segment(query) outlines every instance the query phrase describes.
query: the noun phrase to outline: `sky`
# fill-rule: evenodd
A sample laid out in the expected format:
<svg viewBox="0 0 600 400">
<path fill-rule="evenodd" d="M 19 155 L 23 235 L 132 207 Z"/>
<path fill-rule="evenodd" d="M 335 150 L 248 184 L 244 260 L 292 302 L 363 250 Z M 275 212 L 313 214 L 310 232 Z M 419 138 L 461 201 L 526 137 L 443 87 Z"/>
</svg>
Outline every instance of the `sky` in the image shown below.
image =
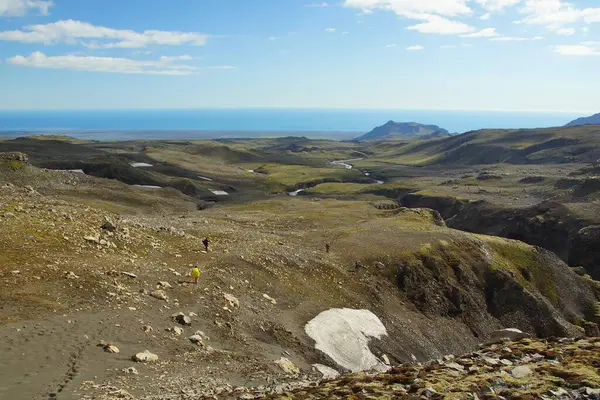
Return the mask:
<svg viewBox="0 0 600 400">
<path fill-rule="evenodd" d="M 0 0 L 0 110 L 26 109 L 109 109 L 212 108 L 235 107 L 433 109 L 600 112 L 600 0 L 363 0 L 171 0 Z"/>
</svg>

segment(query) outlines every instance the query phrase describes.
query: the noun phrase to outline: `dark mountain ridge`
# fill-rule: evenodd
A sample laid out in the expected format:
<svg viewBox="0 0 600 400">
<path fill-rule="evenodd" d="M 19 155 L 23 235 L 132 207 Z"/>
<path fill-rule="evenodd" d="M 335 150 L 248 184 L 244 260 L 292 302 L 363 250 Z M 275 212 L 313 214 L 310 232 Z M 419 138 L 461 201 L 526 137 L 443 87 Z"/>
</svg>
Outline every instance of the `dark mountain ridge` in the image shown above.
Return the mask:
<svg viewBox="0 0 600 400">
<path fill-rule="evenodd" d="M 600 124 L 600 113 L 598 113 L 588 117 L 582 117 L 574 120 L 565 125 L 566 127 L 585 125 L 591 125 Z"/>
<path fill-rule="evenodd" d="M 450 135 L 448 131 L 436 125 L 427 125 L 414 122 L 397 122 L 390 120 L 385 124 L 375 128 L 371 131 L 355 139 L 359 141 L 405 138 L 411 138 L 428 139 L 433 138 L 446 137 Z"/>
</svg>

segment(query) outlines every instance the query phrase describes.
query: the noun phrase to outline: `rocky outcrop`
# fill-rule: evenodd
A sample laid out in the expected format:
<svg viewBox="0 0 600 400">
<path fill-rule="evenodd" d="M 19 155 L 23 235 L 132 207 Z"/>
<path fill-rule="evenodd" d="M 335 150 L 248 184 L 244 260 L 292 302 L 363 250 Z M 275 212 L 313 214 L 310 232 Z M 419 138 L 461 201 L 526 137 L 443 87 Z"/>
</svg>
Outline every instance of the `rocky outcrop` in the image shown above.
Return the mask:
<svg viewBox="0 0 600 400">
<path fill-rule="evenodd" d="M 0 153 L 0 161 L 13 161 L 28 162 L 29 158 L 27 154 L 20 152 L 2 152 L 4 153 Z"/>
<path fill-rule="evenodd" d="M 548 201 L 526 208 L 506 208 L 481 201 L 467 201 L 447 196 L 424 195 L 417 192 L 404 196 L 399 202 L 406 207 L 427 207 L 439 212 L 450 228 L 519 240 L 532 245 L 539 246 L 551 251 L 572 267 L 583 266 L 592 278 L 600 280 L 600 226 L 575 215 L 566 207 L 560 203 Z"/>
<path fill-rule="evenodd" d="M 597 399 L 600 395 L 600 374 L 596 368 L 586 367 L 600 363 L 600 354 L 597 350 L 599 339 L 580 340 L 566 339 L 547 341 L 524 339 L 517 342 L 509 342 L 482 347 L 478 352 L 455 356 L 451 355 L 424 364 L 404 364 L 377 375 L 354 374 L 323 382 L 315 387 L 305 387 L 289 392 L 271 395 L 270 399 L 340 399 L 355 398 L 384 399 L 417 398 L 433 399 L 454 398 L 462 399 L 495 398 L 532 399 L 536 398 L 559 399 Z"/>
</svg>

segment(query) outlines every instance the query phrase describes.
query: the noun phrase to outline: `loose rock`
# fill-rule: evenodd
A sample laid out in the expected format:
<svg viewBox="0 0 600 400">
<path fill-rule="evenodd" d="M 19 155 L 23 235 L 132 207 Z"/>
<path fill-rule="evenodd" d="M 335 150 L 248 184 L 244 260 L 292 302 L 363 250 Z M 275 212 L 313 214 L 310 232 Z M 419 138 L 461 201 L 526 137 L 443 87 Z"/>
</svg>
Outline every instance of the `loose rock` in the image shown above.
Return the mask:
<svg viewBox="0 0 600 400">
<path fill-rule="evenodd" d="M 155 354 L 154 354 L 147 350 L 144 351 L 136 354 L 132 357 L 133 361 L 138 362 L 153 362 L 158 361 L 159 357 Z"/>
</svg>

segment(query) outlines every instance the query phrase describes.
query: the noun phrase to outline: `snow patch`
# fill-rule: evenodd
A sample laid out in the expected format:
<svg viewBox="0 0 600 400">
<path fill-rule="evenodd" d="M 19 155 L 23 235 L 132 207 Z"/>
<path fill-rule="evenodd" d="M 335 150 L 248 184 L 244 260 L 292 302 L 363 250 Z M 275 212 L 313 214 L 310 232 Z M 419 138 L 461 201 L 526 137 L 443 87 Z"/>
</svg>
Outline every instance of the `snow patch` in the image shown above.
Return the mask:
<svg viewBox="0 0 600 400">
<path fill-rule="evenodd" d="M 339 365 L 353 372 L 357 372 L 374 369 L 385 371 L 389 368 L 371 352 L 368 346 L 370 337 L 379 338 L 387 335 L 387 330 L 377 316 L 368 310 L 345 309 L 332 309 L 322 312 L 306 324 L 304 332 L 315 341 L 315 348 L 326 354 Z"/>
<path fill-rule="evenodd" d="M 134 185 L 134 186 L 142 188 L 155 189 L 161 189 L 161 187 L 160 186 L 148 185 Z"/>
<path fill-rule="evenodd" d="M 211 181 L 214 181 L 210 178 L 202 176 L 198 176 L 198 178 L 204 180 L 213 182 Z"/>
<path fill-rule="evenodd" d="M 142 168 L 149 167 L 153 167 L 153 165 L 151 164 L 140 162 L 134 162 L 130 163 L 130 165 L 135 168 Z"/>
<path fill-rule="evenodd" d="M 313 364 L 312 366 L 320 373 L 322 374 L 322 378 L 327 380 L 328 379 L 334 379 L 340 376 L 340 373 L 336 370 L 332 368 L 325 365 L 319 364 Z"/>
<path fill-rule="evenodd" d="M 304 191 L 304 189 L 300 189 L 287 193 L 291 196 L 296 196 L 300 193 Z"/>
<path fill-rule="evenodd" d="M 82 170 L 82 169 L 74 169 L 70 170 L 67 171 L 77 173 L 84 174 L 86 173 Z"/>
<path fill-rule="evenodd" d="M 214 195 L 221 196 L 225 196 L 229 194 L 228 192 L 220 190 L 215 190 L 209 189 Z"/>
</svg>

